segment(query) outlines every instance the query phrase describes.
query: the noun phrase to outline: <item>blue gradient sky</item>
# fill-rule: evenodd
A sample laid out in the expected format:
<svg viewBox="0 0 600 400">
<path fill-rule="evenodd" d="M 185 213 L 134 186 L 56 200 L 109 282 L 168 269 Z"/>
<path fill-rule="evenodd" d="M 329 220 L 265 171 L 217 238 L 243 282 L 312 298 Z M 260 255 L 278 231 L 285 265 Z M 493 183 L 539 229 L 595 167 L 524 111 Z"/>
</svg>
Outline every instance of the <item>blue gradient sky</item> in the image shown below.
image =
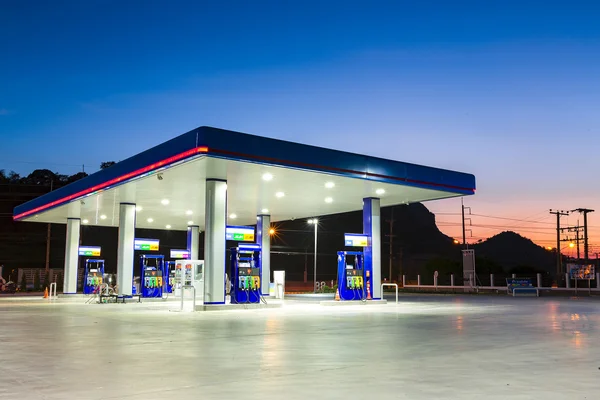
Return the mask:
<svg viewBox="0 0 600 400">
<path fill-rule="evenodd" d="M 600 208 L 599 164 L 600 132 L 600 6 L 597 1 L 548 2 L 544 1 L 249 1 L 22 1 L 2 0 L 0 10 L 0 137 L 2 144 L 0 168 L 25 174 L 36 168 L 49 168 L 65 173 L 96 170 L 101 161 L 122 159 L 198 126 L 207 125 L 475 173 L 480 187 L 476 196 L 465 200 L 475 213 L 519 219 L 533 216 L 540 228 L 524 234 L 540 241 L 553 241 L 547 208 Z M 486 237 L 504 229 L 508 222 L 473 217 L 474 223 L 500 226 L 472 228 L 474 238 Z M 452 200 L 428 204 L 434 212 L 460 212 L 460 201 Z M 443 231 L 457 236 L 459 216 L 439 214 L 438 220 L 448 222 Z M 518 230 L 532 227 L 531 223 L 512 222 Z M 600 223 L 591 233 L 600 233 Z"/>
</svg>

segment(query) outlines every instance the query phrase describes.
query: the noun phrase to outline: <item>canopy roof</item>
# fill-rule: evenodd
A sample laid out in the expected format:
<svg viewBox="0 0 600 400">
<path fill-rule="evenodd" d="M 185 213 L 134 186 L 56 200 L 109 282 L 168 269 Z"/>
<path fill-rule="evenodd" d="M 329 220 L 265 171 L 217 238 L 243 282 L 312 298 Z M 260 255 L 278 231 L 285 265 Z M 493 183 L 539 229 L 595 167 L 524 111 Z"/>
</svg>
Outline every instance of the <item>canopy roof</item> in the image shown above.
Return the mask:
<svg viewBox="0 0 600 400">
<path fill-rule="evenodd" d="M 362 208 L 362 199 L 368 197 L 380 197 L 382 206 L 410 203 L 475 194 L 475 177 L 469 174 L 389 160 L 208 127 L 200 127 L 71 184 L 15 208 L 14 220 L 49 223 L 65 223 L 68 218 L 81 218 L 84 224 L 103 226 L 118 226 L 119 203 L 135 203 L 138 207 L 136 226 L 140 228 L 185 230 L 190 223 L 204 228 L 205 179 L 227 180 L 227 206 L 230 226 L 255 224 L 257 215 L 270 213 L 272 221 L 277 221 L 358 210 Z"/>
</svg>

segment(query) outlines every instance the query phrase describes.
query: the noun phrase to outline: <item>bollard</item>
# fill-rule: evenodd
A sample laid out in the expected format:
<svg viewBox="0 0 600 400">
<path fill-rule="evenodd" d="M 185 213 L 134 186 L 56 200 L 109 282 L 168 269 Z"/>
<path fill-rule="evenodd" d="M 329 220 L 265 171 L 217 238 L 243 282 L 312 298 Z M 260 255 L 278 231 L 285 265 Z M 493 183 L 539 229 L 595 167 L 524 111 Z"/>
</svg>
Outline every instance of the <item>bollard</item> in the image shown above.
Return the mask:
<svg viewBox="0 0 600 400">
<path fill-rule="evenodd" d="M 570 278 L 568 273 L 565 273 L 566 287 L 566 288 L 570 288 L 571 284 L 570 286 Z"/>
<path fill-rule="evenodd" d="M 490 286 L 492 287 L 496 286 L 494 284 L 494 274 L 490 274 Z"/>
<path fill-rule="evenodd" d="M 451 286 L 454 287 L 454 274 L 451 274 Z"/>
<path fill-rule="evenodd" d="M 418 275 L 417 286 L 420 286 L 421 284 L 421 279 L 420 275 Z"/>
<path fill-rule="evenodd" d="M 516 274 L 513 273 L 512 276 L 513 280 L 514 279 L 516 278 Z"/>
<path fill-rule="evenodd" d="M 437 289 L 438 283 L 438 276 L 436 275 L 434 275 L 434 285 Z"/>
<path fill-rule="evenodd" d="M 537 287 L 540 288 L 542 287 L 542 275 L 541 273 L 537 273 Z"/>
<path fill-rule="evenodd" d="M 402 283 L 403 287 L 406 287 L 406 275 L 402 275 Z"/>
</svg>

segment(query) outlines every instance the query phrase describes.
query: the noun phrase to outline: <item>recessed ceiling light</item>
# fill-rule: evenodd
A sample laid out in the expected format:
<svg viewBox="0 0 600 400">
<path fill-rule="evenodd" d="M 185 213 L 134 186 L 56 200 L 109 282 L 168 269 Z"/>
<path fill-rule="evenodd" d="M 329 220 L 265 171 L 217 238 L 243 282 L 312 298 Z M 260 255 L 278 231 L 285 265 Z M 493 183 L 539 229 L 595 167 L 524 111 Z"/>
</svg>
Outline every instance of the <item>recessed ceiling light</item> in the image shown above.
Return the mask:
<svg viewBox="0 0 600 400">
<path fill-rule="evenodd" d="M 85 219 L 81 222 L 84 224 L 88 224 L 89 222 L 89 220 Z"/>
<path fill-rule="evenodd" d="M 376 190 L 376 194 L 379 195 L 383 195 L 385 192 L 385 190 L 381 188 L 380 188 Z"/>
<path fill-rule="evenodd" d="M 276 197 L 281 198 L 285 196 L 285 193 L 283 192 L 278 192 L 274 195 L 276 195 Z"/>
<path fill-rule="evenodd" d="M 154 221 L 153 218 L 148 218 L 147 221 L 148 223 L 152 223 Z"/>
<path fill-rule="evenodd" d="M 262 179 L 266 181 L 271 181 L 273 179 L 273 175 L 269 173 L 266 173 L 262 175 Z"/>
<path fill-rule="evenodd" d="M 268 209 L 264 208 L 260 211 L 263 213 L 267 213 L 270 211 Z"/>
<path fill-rule="evenodd" d="M 166 225 L 166 229 L 171 229 L 171 225 Z"/>
<path fill-rule="evenodd" d="M 106 215 L 102 215 L 101 214 L 100 219 L 104 220 L 108 217 Z"/>
<path fill-rule="evenodd" d="M 161 199 L 161 204 L 166 205 L 167 205 L 171 202 L 167 199 L 163 199 L 162 201 Z"/>
<path fill-rule="evenodd" d="M 331 203 L 333 202 L 333 198 L 329 197 L 326 197 L 325 200 L 326 203 Z"/>
<path fill-rule="evenodd" d="M 237 218 L 237 215 L 234 213 L 230 214 L 229 217 L 230 219 L 234 219 Z"/>
<path fill-rule="evenodd" d="M 138 212 L 143 210 L 143 207 L 141 206 L 136 206 L 135 208 L 137 212 L 138 210 Z"/>
<path fill-rule="evenodd" d="M 188 221 L 188 225 L 192 225 L 195 223 L 192 221 Z"/>
<path fill-rule="evenodd" d="M 331 188 L 335 187 L 335 183 L 333 182 L 326 182 L 325 185 L 325 187 L 330 189 Z"/>
<path fill-rule="evenodd" d="M 186 215 L 192 215 L 193 213 L 193 211 L 191 210 L 187 210 L 186 213 Z"/>
</svg>

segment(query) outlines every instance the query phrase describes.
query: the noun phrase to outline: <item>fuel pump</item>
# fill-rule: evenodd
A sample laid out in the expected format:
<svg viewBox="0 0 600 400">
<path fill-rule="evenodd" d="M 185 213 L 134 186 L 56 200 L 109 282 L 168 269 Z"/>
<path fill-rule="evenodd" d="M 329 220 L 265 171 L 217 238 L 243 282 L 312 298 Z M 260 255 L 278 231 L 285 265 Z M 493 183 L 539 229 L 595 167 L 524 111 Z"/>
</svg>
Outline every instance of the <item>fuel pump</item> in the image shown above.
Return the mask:
<svg viewBox="0 0 600 400">
<path fill-rule="evenodd" d="M 366 288 L 366 283 L 369 277 L 364 268 L 364 253 L 360 252 L 344 251 L 338 252 L 338 287 L 340 299 L 346 301 L 357 300 L 361 300 L 365 301 L 369 297 Z"/>
<path fill-rule="evenodd" d="M 140 256 L 140 263 L 141 273 L 140 275 L 141 297 L 150 298 L 162 297 L 163 293 L 165 264 L 163 255 L 146 255 L 144 254 Z"/>
<path fill-rule="evenodd" d="M 163 276 L 163 279 L 166 284 L 164 288 L 165 292 L 170 294 L 173 293 L 176 279 L 176 271 L 175 267 L 176 261 L 165 261 L 165 268 Z"/>
<path fill-rule="evenodd" d="M 85 259 L 85 267 L 83 281 L 83 294 L 92 294 L 97 292 L 98 288 L 102 285 L 103 281 L 104 273 L 104 260 L 96 259 Z"/>
<path fill-rule="evenodd" d="M 240 304 L 247 303 L 259 303 L 261 300 L 261 284 L 260 279 L 262 266 L 261 263 L 261 251 L 259 245 L 245 244 L 241 244 L 236 248 L 231 248 L 231 282 L 232 286 L 231 295 L 231 302 Z"/>
</svg>

